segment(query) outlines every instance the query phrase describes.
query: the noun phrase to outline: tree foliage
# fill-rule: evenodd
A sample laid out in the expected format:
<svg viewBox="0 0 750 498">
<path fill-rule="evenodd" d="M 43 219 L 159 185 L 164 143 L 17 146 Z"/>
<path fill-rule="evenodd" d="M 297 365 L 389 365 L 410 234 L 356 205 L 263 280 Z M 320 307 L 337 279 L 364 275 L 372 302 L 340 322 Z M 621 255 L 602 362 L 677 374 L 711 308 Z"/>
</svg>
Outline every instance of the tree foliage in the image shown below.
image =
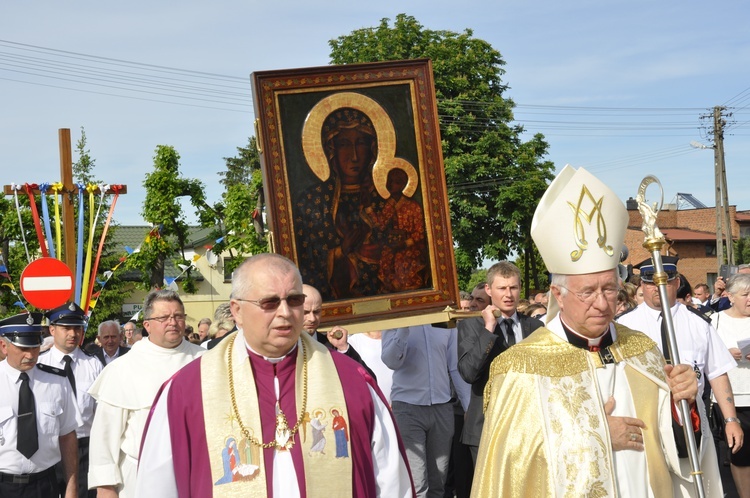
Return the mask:
<svg viewBox="0 0 750 498">
<path fill-rule="evenodd" d="M 739 265 L 742 264 L 750 263 L 750 237 L 740 237 L 734 244 L 734 248 L 735 264 Z"/>
<path fill-rule="evenodd" d="M 175 264 L 191 265 L 191 261 L 186 260 L 184 251 L 188 235 L 188 228 L 179 198 L 188 196 L 200 217 L 206 205 L 203 185 L 199 180 L 184 178 L 179 173 L 179 154 L 172 146 L 158 145 L 155 151 L 153 172 L 147 174 L 143 184 L 146 190 L 146 196 L 143 206 L 142 215 L 147 222 L 151 223 L 153 228 L 140 247 L 139 251 L 130 255 L 127 261 L 129 268 L 139 269 L 143 276 L 143 283 L 146 288 L 160 288 L 164 286 L 165 264 L 168 258 L 175 257 Z M 182 283 L 184 292 L 193 293 L 198 289 L 189 269 Z"/>
<path fill-rule="evenodd" d="M 268 245 L 264 233 L 262 219 L 262 178 L 256 138 L 251 136 L 246 147 L 237 147 L 238 156 L 225 158 L 226 170 L 219 173 L 224 190 L 221 203 L 217 204 L 213 210 L 216 218 L 216 229 L 212 234 L 216 242 L 212 250 L 217 254 L 228 251 L 229 257 L 224 266 L 224 274 L 231 274 L 238 265 L 249 255 L 268 251 Z"/>
<path fill-rule="evenodd" d="M 486 42 L 475 37 L 469 28 L 460 33 L 426 29 L 413 17 L 399 13 L 391 27 L 389 19 L 382 19 L 377 27 L 359 29 L 330 41 L 332 63 L 339 64 L 421 58 L 428 58 L 432 60 L 457 266 L 460 286 L 466 286 L 474 269 L 485 259 L 505 259 L 513 252 L 520 254 L 534 246 L 528 233 L 534 209 L 554 171 L 553 163 L 542 160 L 548 151 L 548 145 L 540 133 L 525 142 L 520 138 L 524 127 L 512 123 L 514 102 L 502 95 L 508 88 L 502 81 L 504 62 L 499 52 Z"/>
<path fill-rule="evenodd" d="M 38 240 L 34 231 L 32 217 L 27 195 L 18 192 L 18 210 L 14 198 L 0 197 L 0 252 L 2 252 L 2 263 L 5 267 L 6 272 L 0 272 L 0 318 L 16 314 L 24 310 L 15 303 L 22 302 L 20 286 L 20 277 L 23 270 L 31 261 L 27 259 L 23 241 L 25 237 L 28 250 L 32 260 L 36 257 L 39 250 Z M 23 230 L 19 224 L 19 211 L 21 215 Z"/>
</svg>

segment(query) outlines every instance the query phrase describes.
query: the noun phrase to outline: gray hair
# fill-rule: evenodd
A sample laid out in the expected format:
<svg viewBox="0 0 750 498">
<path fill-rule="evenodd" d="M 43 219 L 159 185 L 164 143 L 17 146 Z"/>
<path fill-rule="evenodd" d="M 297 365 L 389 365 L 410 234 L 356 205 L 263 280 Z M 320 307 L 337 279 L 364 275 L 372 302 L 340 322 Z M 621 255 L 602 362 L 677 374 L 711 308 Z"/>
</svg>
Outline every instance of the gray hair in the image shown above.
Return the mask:
<svg viewBox="0 0 750 498">
<path fill-rule="evenodd" d="M 484 291 L 486 287 L 486 282 L 484 282 L 477 284 L 472 290 L 472 292 L 479 290 Z"/>
<path fill-rule="evenodd" d="M 558 287 L 560 291 L 561 297 L 563 297 L 567 294 L 568 290 L 568 274 L 558 274 L 552 273 L 550 280 L 550 286 L 554 286 Z M 619 286 L 622 286 L 622 282 L 620 278 L 618 267 L 611 270 L 617 277 Z"/>
<path fill-rule="evenodd" d="M 264 269 L 284 275 L 294 272 L 299 282 L 303 282 L 298 269 L 292 261 L 285 257 L 274 253 L 261 253 L 248 258 L 238 266 L 233 275 L 232 284 L 232 289 L 230 298 L 235 299 L 247 296 L 252 288 L 254 271 L 256 266 L 261 265 Z"/>
<path fill-rule="evenodd" d="M 745 291 L 750 290 L 750 274 L 746 273 L 736 273 L 727 280 L 726 287 L 726 291 L 730 294 L 735 295 L 741 293 Z"/>
<path fill-rule="evenodd" d="M 551 274 L 550 283 L 551 286 L 554 286 L 559 288 L 561 296 L 565 296 L 568 292 L 567 285 L 568 279 L 566 274 L 555 274 Z"/>
<path fill-rule="evenodd" d="M 102 335 L 104 329 L 111 328 L 112 328 L 116 329 L 119 334 L 121 331 L 119 322 L 118 322 L 114 320 L 109 320 L 107 321 L 101 322 L 98 326 L 98 331 L 97 335 L 100 336 Z"/>
<path fill-rule="evenodd" d="M 233 316 L 231 312 L 231 307 L 229 302 L 225 302 L 218 305 L 214 313 L 214 322 L 220 322 L 226 320 L 233 320 Z"/>
<path fill-rule="evenodd" d="M 174 291 L 166 289 L 161 290 L 154 290 L 149 293 L 144 300 L 143 311 L 143 320 L 151 318 L 151 314 L 153 313 L 153 306 L 156 301 L 161 301 L 178 302 L 184 311 L 184 305 L 178 293 Z"/>
<path fill-rule="evenodd" d="M 210 326 L 212 324 L 212 320 L 209 318 L 202 318 L 198 323 L 198 327 L 199 327 L 204 324 L 206 324 Z"/>
</svg>

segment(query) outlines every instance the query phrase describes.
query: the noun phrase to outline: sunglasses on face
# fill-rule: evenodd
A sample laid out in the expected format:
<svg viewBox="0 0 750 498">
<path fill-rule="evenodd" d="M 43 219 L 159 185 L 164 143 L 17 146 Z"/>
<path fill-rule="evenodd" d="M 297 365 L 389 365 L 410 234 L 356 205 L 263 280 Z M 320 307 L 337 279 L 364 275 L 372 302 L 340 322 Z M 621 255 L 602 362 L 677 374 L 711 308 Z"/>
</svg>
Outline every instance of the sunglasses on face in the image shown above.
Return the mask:
<svg viewBox="0 0 750 498">
<path fill-rule="evenodd" d="M 248 302 L 256 305 L 265 311 L 274 311 L 279 307 L 282 301 L 286 301 L 289 307 L 298 307 L 304 304 L 306 296 L 305 294 L 293 294 L 283 298 L 277 296 L 264 298 L 258 300 L 244 299 L 237 298 L 236 300 L 239 301 Z"/>
</svg>

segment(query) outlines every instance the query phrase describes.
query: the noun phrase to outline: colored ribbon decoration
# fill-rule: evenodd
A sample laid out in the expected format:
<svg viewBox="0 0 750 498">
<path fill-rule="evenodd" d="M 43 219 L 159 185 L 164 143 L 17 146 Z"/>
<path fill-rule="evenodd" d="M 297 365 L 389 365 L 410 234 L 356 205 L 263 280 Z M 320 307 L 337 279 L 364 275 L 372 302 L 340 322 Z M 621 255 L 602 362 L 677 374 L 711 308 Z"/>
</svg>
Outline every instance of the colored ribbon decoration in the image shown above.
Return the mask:
<svg viewBox="0 0 750 498">
<path fill-rule="evenodd" d="M 60 181 L 56 183 L 49 185 L 54 194 L 55 216 L 55 233 L 56 245 L 59 250 L 59 255 L 58 259 L 62 260 L 61 222 L 60 211 L 59 195 L 64 192 L 63 185 Z"/>
<path fill-rule="evenodd" d="M 37 189 L 37 185 L 27 183 L 24 185 L 29 201 L 34 225 L 41 251 L 43 257 L 49 257 L 46 242 L 42 230 L 41 223 L 34 196 L 34 189 Z"/>
<path fill-rule="evenodd" d="M 83 252 L 84 222 L 84 201 L 83 193 L 85 189 L 85 185 L 81 183 L 77 184 L 78 192 L 78 205 L 79 207 L 77 244 L 76 265 L 76 272 L 75 301 L 80 307 L 81 299 L 82 282 L 83 274 Z"/>
<path fill-rule="evenodd" d="M 49 248 L 49 253 L 52 258 L 56 258 L 56 254 L 54 241 L 52 235 L 46 194 L 49 187 L 49 183 L 43 183 L 38 186 L 41 194 L 41 200 L 44 228 L 46 238 Z"/>
<path fill-rule="evenodd" d="M 24 247 L 27 260 L 28 263 L 31 263 L 31 260 L 26 239 L 22 220 L 21 211 L 18 198 L 18 192 L 22 187 L 12 182 L 11 187 L 14 193 L 15 206 L 17 211 L 20 231 Z"/>
<path fill-rule="evenodd" d="M 96 225 L 96 220 L 98 219 L 105 192 L 100 190 L 100 201 L 95 215 L 94 199 L 95 200 L 94 194 L 99 187 L 93 184 L 89 184 L 86 188 L 89 195 L 89 235 L 86 250 L 86 260 L 83 278 L 83 285 L 81 295 L 81 301 L 80 306 L 85 310 L 88 305 L 86 300 L 90 297 L 89 284 L 89 279 L 91 274 L 93 247 Z"/>
<path fill-rule="evenodd" d="M 91 297 L 95 282 L 102 251 L 108 229 L 112 220 L 113 214 L 122 185 L 112 185 L 111 189 L 114 193 L 114 195 L 105 224 L 104 225 L 99 244 L 90 280 L 86 302 L 86 306 L 84 307 L 84 311 L 88 311 L 89 307 L 93 308 L 96 303 L 92 305 L 90 303 Z M 111 188 L 107 185 L 100 185 L 100 189 L 102 196 L 102 203 L 104 195 Z M 97 295 L 101 293 L 101 289 Z M 102 290 L 104 286 L 102 283 Z"/>
</svg>

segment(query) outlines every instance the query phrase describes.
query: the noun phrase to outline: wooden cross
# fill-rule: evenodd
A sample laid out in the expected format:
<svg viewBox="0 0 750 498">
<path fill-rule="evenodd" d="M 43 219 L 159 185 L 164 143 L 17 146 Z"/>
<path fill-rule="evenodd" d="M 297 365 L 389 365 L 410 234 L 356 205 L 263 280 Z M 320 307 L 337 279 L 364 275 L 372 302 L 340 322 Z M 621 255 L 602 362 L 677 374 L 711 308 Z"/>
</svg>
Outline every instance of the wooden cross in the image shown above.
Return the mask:
<svg viewBox="0 0 750 498">
<path fill-rule="evenodd" d="M 78 187 L 73 183 L 72 160 L 72 153 L 70 133 L 70 129 L 58 129 L 59 142 L 61 183 L 63 184 L 62 207 L 63 236 L 64 252 L 64 261 L 74 276 L 76 273 L 75 221 L 73 203 L 70 194 L 78 193 Z M 11 185 L 4 185 L 4 193 L 7 195 L 13 195 L 14 191 Z M 127 194 L 127 185 L 122 185 L 118 192 L 121 194 Z M 35 189 L 33 194 L 38 194 L 39 190 Z M 105 193 L 113 193 L 112 188 Z"/>
</svg>

